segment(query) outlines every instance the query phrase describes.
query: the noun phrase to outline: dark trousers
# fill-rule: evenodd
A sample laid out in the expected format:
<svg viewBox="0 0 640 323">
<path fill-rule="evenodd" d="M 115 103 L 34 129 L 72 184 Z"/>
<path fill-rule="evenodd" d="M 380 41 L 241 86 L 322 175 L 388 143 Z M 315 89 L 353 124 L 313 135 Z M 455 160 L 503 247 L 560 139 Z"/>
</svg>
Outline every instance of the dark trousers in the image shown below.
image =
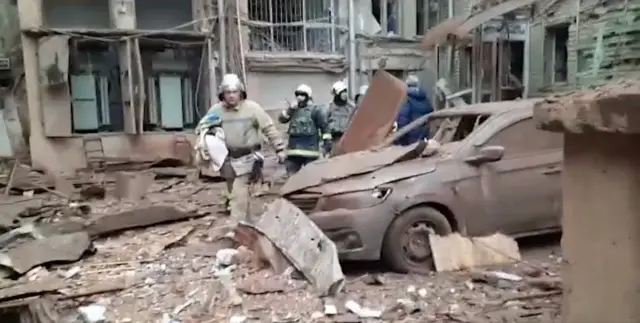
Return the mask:
<svg viewBox="0 0 640 323">
<path fill-rule="evenodd" d="M 288 177 L 296 173 L 305 165 L 317 159 L 317 157 L 290 156 L 289 155 L 285 161 L 285 166 Z"/>
</svg>

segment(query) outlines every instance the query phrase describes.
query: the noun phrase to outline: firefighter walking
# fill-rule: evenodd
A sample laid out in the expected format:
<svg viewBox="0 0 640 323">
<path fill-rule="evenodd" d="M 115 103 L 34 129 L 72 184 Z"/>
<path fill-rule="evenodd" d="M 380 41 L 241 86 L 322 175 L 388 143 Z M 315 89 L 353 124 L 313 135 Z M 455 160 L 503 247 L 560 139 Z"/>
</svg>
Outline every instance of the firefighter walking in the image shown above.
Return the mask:
<svg viewBox="0 0 640 323">
<path fill-rule="evenodd" d="M 227 74 L 223 77 L 218 93 L 220 101 L 210 108 L 207 114 L 215 114 L 220 118 L 228 153 L 227 159 L 220 170 L 221 176 L 226 180 L 230 197 L 229 206 L 231 217 L 238 221 L 249 220 L 249 206 L 251 187 L 261 179 L 261 169 L 264 159 L 260 153 L 262 141 L 261 134 L 265 136 L 276 151 L 280 163 L 284 162 L 285 156 L 285 145 L 272 120 L 266 112 L 257 102 L 247 99 L 247 93 L 244 85 L 238 76 L 234 74 Z M 207 124 L 207 116 L 204 116 L 196 128 L 196 134 Z M 243 165 L 244 162 L 251 163 L 251 165 Z"/>
<path fill-rule="evenodd" d="M 308 85 L 300 84 L 295 91 L 296 103 L 283 111 L 279 117 L 279 121 L 284 124 L 288 124 L 288 133 L 289 137 L 285 163 L 287 175 L 291 176 L 297 172 L 305 165 L 319 158 L 321 154 L 320 149 L 321 139 L 325 145 L 330 145 L 331 136 L 327 131 L 327 125 L 326 118 L 321 107 L 314 103 L 312 97 L 312 90 Z"/>
</svg>

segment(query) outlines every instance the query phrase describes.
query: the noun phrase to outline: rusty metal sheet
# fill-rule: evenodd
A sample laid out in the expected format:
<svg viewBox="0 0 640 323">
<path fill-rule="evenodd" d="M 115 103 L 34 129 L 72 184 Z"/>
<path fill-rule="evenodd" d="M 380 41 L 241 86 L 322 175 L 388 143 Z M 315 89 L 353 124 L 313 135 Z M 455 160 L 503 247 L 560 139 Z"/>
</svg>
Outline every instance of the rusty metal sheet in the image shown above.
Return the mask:
<svg viewBox="0 0 640 323">
<path fill-rule="evenodd" d="M 26 242 L 9 251 L 1 257 L 3 266 L 10 268 L 17 273 L 22 275 L 31 269 L 37 266 L 54 262 L 69 262 L 76 261 L 91 247 L 91 241 L 87 232 L 78 232 L 74 233 L 54 236 L 40 240 L 34 240 Z"/>
<path fill-rule="evenodd" d="M 380 143 L 387 137 L 391 130 L 394 122 L 402 105 L 406 101 L 407 91 L 405 83 L 392 75 L 384 71 L 378 71 L 375 75 L 366 94 L 365 95 L 361 104 L 354 115 L 349 128 L 339 142 L 335 150 L 335 155 L 339 155 L 347 153 L 365 150 Z"/>
<path fill-rule="evenodd" d="M 171 206 L 158 205 L 149 207 L 136 209 L 115 214 L 107 215 L 100 218 L 89 224 L 86 229 L 92 237 L 105 235 L 125 230 L 150 226 L 156 224 L 179 221 L 195 218 L 205 214 L 197 214 L 194 212 L 185 212 L 177 209 Z"/>
<path fill-rule="evenodd" d="M 466 18 L 453 18 L 447 20 L 428 30 L 423 39 L 420 46 L 422 50 L 428 51 L 432 50 L 438 45 L 443 43 L 447 41 L 449 35 L 454 33 L 466 20 Z"/>
<path fill-rule="evenodd" d="M 307 188 L 338 180 L 352 176 L 371 172 L 401 160 L 406 160 L 418 157 L 421 152 L 420 146 L 424 147 L 421 141 L 409 146 L 393 146 L 374 151 L 368 150 L 358 152 L 321 160 L 308 164 L 294 175 L 290 177 L 281 189 L 281 195 L 286 195 Z"/>
<path fill-rule="evenodd" d="M 537 1 L 538 0 L 509 0 L 511 1 L 506 1 L 485 10 L 468 18 L 463 24 L 458 27 L 454 33 L 459 37 L 464 37 L 472 30 L 493 18 L 497 17 L 522 7 L 529 5 Z"/>
<path fill-rule="evenodd" d="M 49 292 L 53 292 L 59 290 L 65 286 L 64 282 L 62 279 L 55 277 L 46 278 L 32 282 L 25 283 L 21 283 L 3 288 L 0 289 L 0 302 L 37 295 L 41 295 Z"/>
</svg>

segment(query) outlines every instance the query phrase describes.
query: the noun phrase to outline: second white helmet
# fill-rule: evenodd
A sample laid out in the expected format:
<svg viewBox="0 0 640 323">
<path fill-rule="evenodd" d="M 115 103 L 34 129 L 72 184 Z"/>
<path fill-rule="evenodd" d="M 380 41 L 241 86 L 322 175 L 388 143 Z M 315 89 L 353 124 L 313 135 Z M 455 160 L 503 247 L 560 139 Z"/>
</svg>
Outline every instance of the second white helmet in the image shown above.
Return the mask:
<svg viewBox="0 0 640 323">
<path fill-rule="evenodd" d="M 339 82 L 334 83 L 331 91 L 333 95 L 337 95 L 344 91 L 348 89 L 348 87 L 346 83 L 342 81 L 337 81 Z"/>
<path fill-rule="evenodd" d="M 296 88 L 295 93 L 297 96 L 299 92 L 301 94 L 305 94 L 309 97 L 312 97 L 312 91 L 311 87 L 305 84 L 301 84 Z"/>
<path fill-rule="evenodd" d="M 368 85 L 363 85 L 359 87 L 358 95 L 365 95 L 369 87 Z"/>
</svg>

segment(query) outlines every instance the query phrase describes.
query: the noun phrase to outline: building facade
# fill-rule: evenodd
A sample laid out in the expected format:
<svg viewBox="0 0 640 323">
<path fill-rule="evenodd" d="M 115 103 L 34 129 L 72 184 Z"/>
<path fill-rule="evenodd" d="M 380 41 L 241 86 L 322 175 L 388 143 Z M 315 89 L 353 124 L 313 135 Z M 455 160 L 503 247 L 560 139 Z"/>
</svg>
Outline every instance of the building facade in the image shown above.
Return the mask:
<svg viewBox="0 0 640 323">
<path fill-rule="evenodd" d="M 637 74 L 640 70 L 640 52 L 638 48 L 640 39 L 636 36 L 640 30 L 640 0 L 582 0 L 578 1 L 560 0 L 550 0 L 537 7 L 536 14 L 531 29 L 529 54 L 531 70 L 529 77 L 530 92 L 531 96 L 541 96 L 549 93 L 580 89 L 601 85 L 614 79 Z"/>
<path fill-rule="evenodd" d="M 348 18 L 347 1 L 329 0 L 245 0 L 237 1 L 207 0 L 100 0 L 80 2 L 71 0 L 31 0 L 12 4 L 19 20 L 19 28 L 13 31 L 19 40 L 21 55 L 16 61 L 19 72 L 12 101 L 27 139 L 32 167 L 52 173 L 70 173 L 80 169 L 100 167 L 108 163 L 145 162 L 166 159 L 189 161 L 194 138 L 193 129 L 199 118 L 217 98 L 216 89 L 222 74 L 232 72 L 241 75 L 247 85 L 251 98 L 259 102 L 274 116 L 281 110 L 297 85 L 304 82 L 313 88 L 315 101 L 323 103 L 331 100 L 330 85 L 347 76 Z M 417 40 L 405 41 L 417 35 L 419 15 L 411 11 L 415 5 L 408 2 L 389 1 L 398 24 L 400 51 L 390 49 L 389 41 L 366 37 L 358 47 L 358 55 L 367 58 L 357 60 L 359 84 L 365 83 L 374 70 L 375 61 L 385 55 L 394 58 L 392 68 L 400 71 L 420 68 Z M 373 35 L 380 33 L 378 0 L 355 0 L 356 34 Z M 403 16 L 412 18 L 415 26 L 402 21 Z"/>
</svg>

